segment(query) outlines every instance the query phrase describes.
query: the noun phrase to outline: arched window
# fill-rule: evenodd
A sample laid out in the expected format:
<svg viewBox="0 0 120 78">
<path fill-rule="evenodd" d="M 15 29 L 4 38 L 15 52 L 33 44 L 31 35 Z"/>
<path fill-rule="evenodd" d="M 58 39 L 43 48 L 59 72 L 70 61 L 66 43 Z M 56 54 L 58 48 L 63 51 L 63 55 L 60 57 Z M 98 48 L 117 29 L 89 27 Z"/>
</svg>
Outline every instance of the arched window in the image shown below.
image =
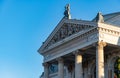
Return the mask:
<svg viewBox="0 0 120 78">
<path fill-rule="evenodd" d="M 116 59 L 114 66 L 114 78 L 120 78 L 120 57 Z"/>
<path fill-rule="evenodd" d="M 56 64 L 51 64 L 49 67 L 49 72 L 50 74 L 58 72 L 58 65 Z"/>
</svg>

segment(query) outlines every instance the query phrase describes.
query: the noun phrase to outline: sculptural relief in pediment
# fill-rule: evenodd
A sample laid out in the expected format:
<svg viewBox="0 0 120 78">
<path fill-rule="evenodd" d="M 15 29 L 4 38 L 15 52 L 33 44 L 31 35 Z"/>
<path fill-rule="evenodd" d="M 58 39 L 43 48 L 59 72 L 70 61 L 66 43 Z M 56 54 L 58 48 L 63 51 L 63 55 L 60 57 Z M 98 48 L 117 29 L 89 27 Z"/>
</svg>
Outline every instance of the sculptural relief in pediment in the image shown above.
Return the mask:
<svg viewBox="0 0 120 78">
<path fill-rule="evenodd" d="M 71 23 L 67 24 L 69 23 L 65 24 L 56 32 L 56 33 L 53 37 L 45 48 L 47 48 L 51 45 L 61 40 L 66 38 L 67 37 L 79 32 L 89 29 L 94 26 L 87 25 L 73 24 L 69 24 Z"/>
</svg>

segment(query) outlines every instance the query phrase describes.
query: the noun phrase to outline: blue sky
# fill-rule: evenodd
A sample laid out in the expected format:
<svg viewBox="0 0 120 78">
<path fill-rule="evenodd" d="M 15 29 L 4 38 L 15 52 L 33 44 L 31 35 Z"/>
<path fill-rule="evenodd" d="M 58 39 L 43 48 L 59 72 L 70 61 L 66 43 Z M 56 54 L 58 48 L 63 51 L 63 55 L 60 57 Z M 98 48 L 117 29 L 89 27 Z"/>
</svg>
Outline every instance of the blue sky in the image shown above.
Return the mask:
<svg viewBox="0 0 120 78">
<path fill-rule="evenodd" d="M 78 19 L 89 20 L 93 19 L 96 15 L 96 13 L 100 11 L 101 12 L 104 14 L 116 12 L 120 12 L 120 0 L 0 0 L 0 78 L 39 78 L 39 77 L 43 71 L 42 62 L 43 62 L 43 58 L 37 51 L 38 49 L 45 40 L 49 35 L 61 19 L 62 19 L 64 10 L 64 6 L 68 3 L 70 3 L 71 7 L 71 14 L 73 19 Z"/>
</svg>

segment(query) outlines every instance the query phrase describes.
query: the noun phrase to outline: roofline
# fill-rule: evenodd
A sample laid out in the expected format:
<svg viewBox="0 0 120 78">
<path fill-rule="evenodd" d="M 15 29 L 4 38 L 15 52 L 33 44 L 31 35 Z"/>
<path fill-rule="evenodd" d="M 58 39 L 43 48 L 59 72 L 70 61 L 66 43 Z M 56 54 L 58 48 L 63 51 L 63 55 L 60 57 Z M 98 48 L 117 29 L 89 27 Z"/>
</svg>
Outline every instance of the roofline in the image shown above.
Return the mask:
<svg viewBox="0 0 120 78">
<path fill-rule="evenodd" d="M 115 14 L 120 14 L 120 12 L 114 12 L 112 13 L 104 14 L 103 17 L 108 16 Z M 95 16 L 91 21 L 93 21 L 97 18 Z M 113 17 L 114 17 L 114 16 L 113 15 Z"/>
<path fill-rule="evenodd" d="M 105 14 L 102 16 L 106 16 L 116 14 L 120 14 L 120 12 L 115 12 L 113 13 Z"/>
</svg>

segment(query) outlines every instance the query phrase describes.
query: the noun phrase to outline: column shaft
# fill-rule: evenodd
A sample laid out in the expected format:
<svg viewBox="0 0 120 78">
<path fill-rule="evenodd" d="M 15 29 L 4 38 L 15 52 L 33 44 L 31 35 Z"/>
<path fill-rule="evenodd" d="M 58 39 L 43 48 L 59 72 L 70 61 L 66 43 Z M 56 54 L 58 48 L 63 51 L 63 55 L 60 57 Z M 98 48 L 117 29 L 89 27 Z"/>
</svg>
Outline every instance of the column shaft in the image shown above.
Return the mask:
<svg viewBox="0 0 120 78">
<path fill-rule="evenodd" d="M 75 56 L 75 78 L 83 78 L 83 74 L 82 65 L 82 55 L 81 55 L 78 53 L 76 53 Z"/>
<path fill-rule="evenodd" d="M 62 58 L 59 58 L 58 61 L 58 78 L 64 78 L 64 63 Z"/>
<path fill-rule="evenodd" d="M 105 43 L 101 41 L 102 42 L 98 42 L 98 45 L 96 47 L 96 78 L 104 78 L 104 47 L 106 44 Z"/>
</svg>

